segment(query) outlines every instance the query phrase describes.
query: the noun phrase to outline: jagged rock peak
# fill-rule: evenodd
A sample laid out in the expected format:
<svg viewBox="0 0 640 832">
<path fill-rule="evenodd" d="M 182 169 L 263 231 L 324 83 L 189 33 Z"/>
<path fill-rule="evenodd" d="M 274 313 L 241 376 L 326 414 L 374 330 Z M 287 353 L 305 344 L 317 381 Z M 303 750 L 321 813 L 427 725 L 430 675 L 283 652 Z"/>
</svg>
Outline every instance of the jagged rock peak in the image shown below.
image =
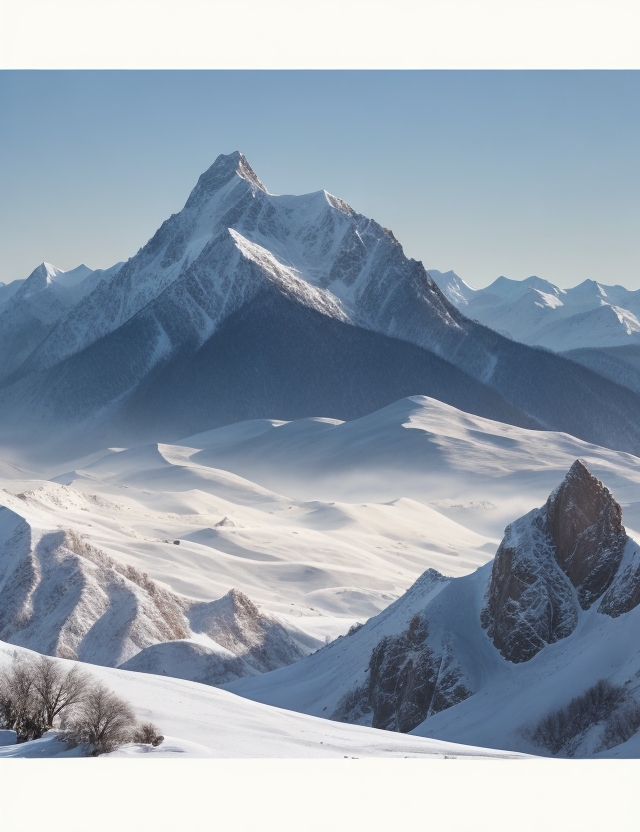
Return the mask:
<svg viewBox="0 0 640 832">
<path fill-rule="evenodd" d="M 628 539 L 621 521 L 621 508 L 606 487 L 589 472 L 583 461 L 576 460 L 560 485 L 549 497 L 544 506 L 531 512 L 508 526 L 494 560 L 486 605 L 481 614 L 481 622 L 504 657 L 513 662 L 528 661 L 547 645 L 571 635 L 577 624 L 580 606 L 584 611 L 607 592 L 598 611 L 613 615 L 628 611 L 640 600 L 635 572 L 623 583 L 614 583 Z"/>
<path fill-rule="evenodd" d="M 548 497 L 546 508 L 546 525 L 555 547 L 556 561 L 576 589 L 580 606 L 587 610 L 594 601 L 604 593 L 611 583 L 619 566 L 627 537 L 622 521 L 621 507 L 607 488 L 589 472 L 583 461 L 575 460 L 561 485 Z"/>
<path fill-rule="evenodd" d="M 198 204 L 225 185 L 235 176 L 240 177 L 266 193 L 268 192 L 249 164 L 245 156 L 237 150 L 232 153 L 219 155 L 214 162 L 200 177 L 187 202 L 185 207 L 191 207 Z"/>
</svg>

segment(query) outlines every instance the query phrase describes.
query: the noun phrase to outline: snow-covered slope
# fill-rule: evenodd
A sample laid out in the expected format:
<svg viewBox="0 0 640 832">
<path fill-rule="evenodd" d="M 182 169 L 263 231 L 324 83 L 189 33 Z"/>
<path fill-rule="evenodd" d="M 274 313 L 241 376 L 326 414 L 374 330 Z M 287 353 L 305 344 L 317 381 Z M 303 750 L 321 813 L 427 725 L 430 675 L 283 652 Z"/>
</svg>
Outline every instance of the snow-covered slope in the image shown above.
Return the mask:
<svg viewBox="0 0 640 832">
<path fill-rule="evenodd" d="M 619 506 L 608 490 L 577 460 L 545 505 L 510 524 L 494 561 L 469 576 L 447 580 L 434 571 L 427 571 L 401 599 L 356 631 L 287 669 L 229 684 L 230 689 L 256 700 L 335 719 L 453 740 L 537 753 L 586 756 L 604 752 L 633 756 L 637 743 L 625 746 L 640 727 L 633 714 L 640 713 L 640 659 L 633 636 L 640 620 L 640 546 L 625 534 Z"/>
<path fill-rule="evenodd" d="M 353 757 L 514 758 L 518 755 L 403 735 L 393 735 L 373 729 L 335 723 L 254 703 L 224 691 L 192 682 L 92 666 L 87 666 L 89 674 L 130 703 L 140 721 L 153 721 L 165 737 L 164 742 L 155 748 L 134 744 L 125 746 L 108 756 L 117 758 L 150 755 L 155 758 L 336 758 Z M 66 746 L 50 734 L 39 740 L 19 745 L 0 747 L 0 759 L 12 757 L 40 758 L 78 755 L 78 749 L 67 751 Z M 21 655 L 29 652 L 0 642 L 0 667 L 9 662 L 16 651 Z"/>
<path fill-rule="evenodd" d="M 0 297 L 0 354 L 1 358 L 0 380 L 15 372 L 46 337 L 57 321 L 104 279 L 116 273 L 122 264 L 118 264 L 106 270 L 92 270 L 83 264 L 67 272 L 43 261 L 25 281 L 17 281 L 4 288 L 4 293 Z"/>
<path fill-rule="evenodd" d="M 451 303 L 470 317 L 513 339 L 527 344 L 541 346 L 559 352 L 583 348 L 603 348 L 636 344 L 640 344 L 640 290 L 631 291 L 619 285 L 609 286 L 589 279 L 571 289 L 562 289 L 536 276 L 520 281 L 500 277 L 489 286 L 479 290 L 471 289 L 454 271 L 443 273 L 431 269 L 429 273 Z"/>
<path fill-rule="evenodd" d="M 7 465 L 2 484 L 8 540 L 13 524 L 23 524 L 24 546 L 12 545 L 3 597 L 5 626 L 2 637 L 52 653 L 65 645 L 87 660 L 118 664 L 206 681 L 222 680 L 239 671 L 251 673 L 270 669 L 258 653 L 264 646 L 275 662 L 289 661 L 288 640 L 270 641 L 280 630 L 267 619 L 274 615 L 302 654 L 386 608 L 428 567 L 453 576 L 466 575 L 493 557 L 507 522 L 537 506 L 578 455 L 619 495 L 630 527 L 640 529 L 640 468 L 636 457 L 586 444 L 566 435 L 524 430 L 464 414 L 437 401 L 416 396 L 349 424 L 319 418 L 283 424 L 266 420 L 239 424 L 187 438 L 180 445 L 152 445 L 116 451 L 56 476 L 53 482 Z M 163 616 L 153 598 L 158 585 L 181 623 L 170 638 L 157 631 Z M 241 626 L 256 602 L 261 608 L 256 626 Z M 222 636 L 214 621 L 226 621 Z M 135 601 L 136 614 L 126 612 Z"/>
<path fill-rule="evenodd" d="M 20 280 L 15 280 L 8 284 L 0 283 L 0 307 L 11 298 L 24 282 L 24 279 Z"/>
<path fill-rule="evenodd" d="M 181 441 L 192 463 L 226 469 L 273 490 L 299 499 L 349 502 L 394 501 L 402 497 L 421 502 L 474 531 L 489 535 L 497 544 L 505 525 L 518 515 L 527 512 L 547 495 L 577 456 L 586 460 L 590 469 L 618 494 L 629 524 L 640 532 L 639 496 L 640 474 L 636 457 L 585 443 L 565 434 L 528 430 L 495 422 L 462 412 L 433 399 L 420 396 L 405 399 L 360 419 L 348 422 L 325 419 L 306 419 L 287 423 L 259 420 L 209 431 Z"/>
<path fill-rule="evenodd" d="M 518 425 L 562 430 L 601 444 L 633 451 L 640 449 L 639 396 L 557 356 L 517 344 L 471 321 L 448 302 L 419 262 L 408 259 L 392 233 L 324 191 L 298 197 L 269 195 L 241 153 L 220 156 L 201 177 L 182 210 L 167 220 L 150 241 L 113 276 L 64 313 L 3 391 L 0 413 L 4 441 L 29 447 L 44 439 L 39 427 L 45 418 L 56 435 L 66 425 L 89 452 L 100 445 L 176 439 L 188 433 L 249 418 L 291 419 L 315 415 L 353 419 L 409 394 L 427 394 L 483 416 Z"/>
<path fill-rule="evenodd" d="M 203 679 L 212 684 L 271 669 L 296 661 L 320 643 L 258 607 L 236 589 L 217 602 L 198 601 L 181 596 L 162 586 L 131 565 L 115 559 L 88 541 L 87 536 L 62 525 L 46 525 L 46 508 L 60 520 L 74 509 L 87 512 L 91 501 L 63 486 L 51 485 L 36 494 L 21 492 L 16 498 L 6 493 L 0 512 L 0 638 L 47 654 L 113 666 L 124 665 L 136 669 Z M 183 657 L 193 654 L 199 659 L 190 664 Z M 95 494 L 93 502 L 102 503 Z"/>
</svg>

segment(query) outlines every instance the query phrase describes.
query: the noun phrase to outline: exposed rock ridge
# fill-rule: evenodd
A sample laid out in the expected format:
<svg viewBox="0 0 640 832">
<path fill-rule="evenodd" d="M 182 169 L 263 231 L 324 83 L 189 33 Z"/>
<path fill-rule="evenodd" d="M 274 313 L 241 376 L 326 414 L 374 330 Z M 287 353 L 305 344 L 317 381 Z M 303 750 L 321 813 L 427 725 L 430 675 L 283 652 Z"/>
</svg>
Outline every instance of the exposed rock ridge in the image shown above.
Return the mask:
<svg viewBox="0 0 640 832">
<path fill-rule="evenodd" d="M 187 613 L 194 631 L 204 633 L 221 645 L 243 659 L 258 671 L 265 672 L 290 664 L 302 658 L 308 652 L 295 642 L 280 622 L 272 616 L 261 611 L 257 605 L 247 596 L 237 589 L 232 589 L 221 599 L 211 602 L 194 604 Z"/>
<path fill-rule="evenodd" d="M 545 646 L 569 635 L 577 625 L 578 615 L 574 592 L 555 559 L 553 542 L 546 527 L 544 509 L 536 509 L 508 526 L 495 558 L 490 580 L 487 604 L 481 614 L 481 623 L 487 630 L 496 648 L 510 661 L 521 662 L 531 659 Z"/>
<path fill-rule="evenodd" d="M 169 665 L 179 663 L 177 675 L 193 671 L 185 657 L 196 656 L 198 680 L 214 684 L 293 663 L 318 646 L 318 642 L 295 628 L 288 629 L 276 617 L 263 613 L 245 594 L 233 589 L 224 598 L 208 603 L 198 602 L 178 594 L 156 582 L 131 565 L 121 564 L 71 529 L 46 530 L 35 527 L 23 516 L 7 507 L 0 507 L 0 639 L 49 655 L 109 666 L 123 666 L 139 655 L 151 652 L 149 657 L 143 656 L 130 668 L 162 673 L 162 662 L 169 658 Z M 195 643 L 203 635 L 216 643 L 203 647 Z M 180 641 L 180 646 L 168 647 Z"/>
<path fill-rule="evenodd" d="M 609 587 L 620 565 L 627 536 L 623 525 L 621 508 L 606 487 L 589 472 L 582 461 L 576 459 L 561 485 L 549 498 L 546 505 L 546 524 L 554 544 L 556 560 L 576 589 L 579 602 L 583 609 L 588 609 Z"/>
<path fill-rule="evenodd" d="M 577 624 L 580 609 L 586 610 L 605 595 L 597 611 L 612 615 L 627 611 L 640 602 L 640 568 L 628 565 L 622 578 L 614 582 L 629 540 L 621 520 L 621 508 L 606 487 L 592 475 L 581 460 L 576 460 L 560 485 L 549 497 L 545 506 L 531 512 L 507 527 L 493 564 L 486 605 L 481 613 L 481 622 L 496 647 L 505 658 L 513 662 L 528 661 L 547 645 L 571 634 Z"/>
<path fill-rule="evenodd" d="M 372 712 L 371 727 L 402 732 L 409 732 L 431 715 L 451 707 L 472 695 L 468 682 L 456 658 L 447 635 L 435 644 L 429 644 L 428 620 L 416 613 L 405 631 L 395 636 L 385 636 L 373 649 L 370 660 L 368 685 L 347 692 L 331 717 L 341 721 L 355 722 Z"/>
</svg>

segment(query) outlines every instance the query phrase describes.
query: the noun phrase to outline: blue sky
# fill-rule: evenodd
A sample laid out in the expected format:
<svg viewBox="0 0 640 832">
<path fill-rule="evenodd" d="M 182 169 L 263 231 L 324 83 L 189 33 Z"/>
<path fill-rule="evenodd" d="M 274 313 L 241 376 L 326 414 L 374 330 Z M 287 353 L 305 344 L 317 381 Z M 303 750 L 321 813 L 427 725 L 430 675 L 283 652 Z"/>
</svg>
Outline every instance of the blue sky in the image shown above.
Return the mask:
<svg viewBox="0 0 640 832">
<path fill-rule="evenodd" d="M 44 259 L 66 270 L 82 262 L 97 269 L 133 255 L 168 215 L 181 209 L 197 179 L 219 153 L 241 150 L 271 193 L 302 193 L 325 188 L 393 231 L 409 256 L 422 260 L 427 268 L 453 269 L 475 287 L 486 285 L 502 273 L 517 280 L 534 273 L 565 287 L 589 278 L 640 289 L 640 73 L 607 71 L 414 71 L 134 71 L 5 71 L 0 73 L 0 281 L 25 277 Z"/>
</svg>

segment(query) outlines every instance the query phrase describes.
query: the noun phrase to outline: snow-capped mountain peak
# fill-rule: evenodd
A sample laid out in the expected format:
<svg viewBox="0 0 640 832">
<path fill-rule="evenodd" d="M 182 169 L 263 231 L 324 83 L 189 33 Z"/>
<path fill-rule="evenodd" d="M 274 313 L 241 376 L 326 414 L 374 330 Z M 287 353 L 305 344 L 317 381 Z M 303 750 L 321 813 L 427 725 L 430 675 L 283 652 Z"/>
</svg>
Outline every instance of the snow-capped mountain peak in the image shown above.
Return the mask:
<svg viewBox="0 0 640 832">
<path fill-rule="evenodd" d="M 214 162 L 199 178 L 185 205 L 186 210 L 200 205 L 212 195 L 237 177 L 243 179 L 266 194 L 268 192 L 253 170 L 244 155 L 237 150 L 229 154 L 220 154 Z"/>
<path fill-rule="evenodd" d="M 48 262 L 44 262 L 35 268 L 16 293 L 16 299 L 26 299 L 48 287 L 60 275 L 64 272 Z"/>
<path fill-rule="evenodd" d="M 470 286 L 452 270 L 443 273 L 434 269 L 429 269 L 428 272 L 448 300 L 459 308 L 467 306 L 471 298 L 476 294 L 476 290 Z"/>
</svg>

